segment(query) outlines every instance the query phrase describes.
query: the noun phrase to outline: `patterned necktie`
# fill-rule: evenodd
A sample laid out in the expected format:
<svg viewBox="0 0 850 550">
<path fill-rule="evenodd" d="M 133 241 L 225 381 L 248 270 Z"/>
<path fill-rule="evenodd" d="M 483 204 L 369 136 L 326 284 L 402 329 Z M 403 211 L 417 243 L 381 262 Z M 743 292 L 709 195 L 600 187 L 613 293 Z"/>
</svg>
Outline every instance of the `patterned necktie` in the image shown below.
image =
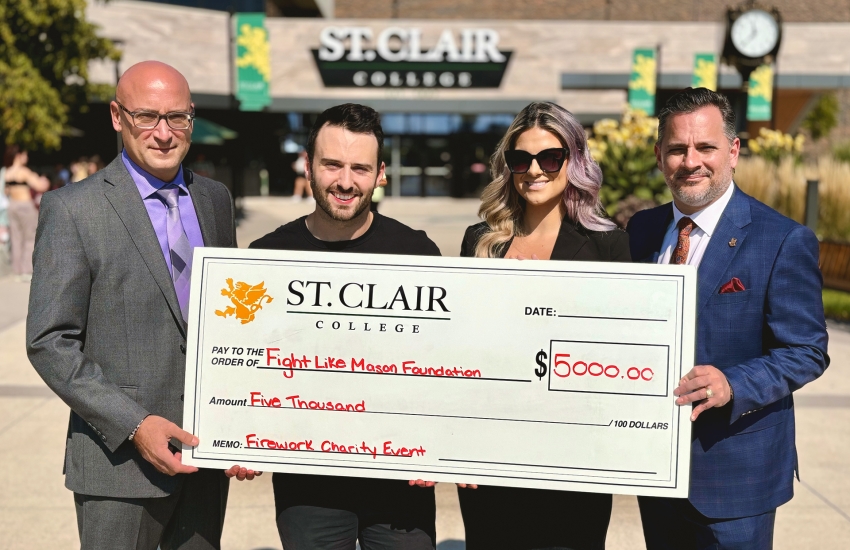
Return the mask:
<svg viewBox="0 0 850 550">
<path fill-rule="evenodd" d="M 686 264 L 688 258 L 690 241 L 689 240 L 689 236 L 691 232 L 696 226 L 694 222 L 689 217 L 684 217 L 679 220 L 677 226 L 679 232 L 677 244 L 670 259 L 671 264 L 681 265 Z"/>
<path fill-rule="evenodd" d="M 167 234 L 171 265 L 171 274 L 184 322 L 188 317 L 188 312 L 191 270 L 193 249 L 184 230 L 179 210 L 178 203 L 179 188 L 168 184 L 156 192 L 165 200 L 167 207 Z"/>
</svg>

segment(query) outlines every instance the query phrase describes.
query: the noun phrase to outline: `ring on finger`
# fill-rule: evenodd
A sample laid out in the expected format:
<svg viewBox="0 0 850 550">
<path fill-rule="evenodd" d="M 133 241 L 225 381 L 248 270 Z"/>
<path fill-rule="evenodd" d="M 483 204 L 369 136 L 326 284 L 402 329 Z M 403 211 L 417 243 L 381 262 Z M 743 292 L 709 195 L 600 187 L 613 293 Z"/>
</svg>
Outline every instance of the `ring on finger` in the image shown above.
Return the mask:
<svg viewBox="0 0 850 550">
<path fill-rule="evenodd" d="M 709 399 L 713 397 L 713 392 L 710 387 L 706 387 L 706 398 Z"/>
</svg>

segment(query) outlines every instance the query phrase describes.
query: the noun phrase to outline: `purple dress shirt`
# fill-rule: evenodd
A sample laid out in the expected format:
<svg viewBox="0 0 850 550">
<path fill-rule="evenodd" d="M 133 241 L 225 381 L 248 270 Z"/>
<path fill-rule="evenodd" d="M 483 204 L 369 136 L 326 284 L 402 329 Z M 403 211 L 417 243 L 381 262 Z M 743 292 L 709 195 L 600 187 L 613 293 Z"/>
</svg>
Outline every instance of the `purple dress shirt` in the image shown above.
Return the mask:
<svg viewBox="0 0 850 550">
<path fill-rule="evenodd" d="M 124 150 L 122 154 L 122 160 L 136 185 L 139 191 L 159 242 L 169 273 L 171 272 L 171 260 L 169 250 L 167 230 L 167 207 L 165 202 L 156 192 L 168 183 L 158 179 L 145 171 L 132 161 Z M 182 224 L 187 237 L 193 248 L 204 246 L 203 238 L 194 205 L 183 178 L 182 165 L 175 178 L 171 183 L 179 187 L 178 207 Z"/>
</svg>

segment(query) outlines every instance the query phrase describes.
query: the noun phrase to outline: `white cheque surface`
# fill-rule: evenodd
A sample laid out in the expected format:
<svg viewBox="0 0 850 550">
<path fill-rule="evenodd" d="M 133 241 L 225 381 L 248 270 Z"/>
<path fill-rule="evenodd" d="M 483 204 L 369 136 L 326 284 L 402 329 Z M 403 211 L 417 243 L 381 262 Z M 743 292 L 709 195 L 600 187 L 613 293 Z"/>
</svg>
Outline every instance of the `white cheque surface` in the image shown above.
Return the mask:
<svg viewBox="0 0 850 550">
<path fill-rule="evenodd" d="M 184 428 L 201 438 L 198 448 L 184 448 L 183 461 L 198 466 L 224 469 L 236 463 L 264 471 L 443 481 L 597 492 L 686 497 L 689 483 L 690 407 L 676 407 L 672 391 L 694 363 L 696 273 L 692 267 L 552 261 L 548 262 L 201 248 L 195 249 L 186 376 Z"/>
</svg>

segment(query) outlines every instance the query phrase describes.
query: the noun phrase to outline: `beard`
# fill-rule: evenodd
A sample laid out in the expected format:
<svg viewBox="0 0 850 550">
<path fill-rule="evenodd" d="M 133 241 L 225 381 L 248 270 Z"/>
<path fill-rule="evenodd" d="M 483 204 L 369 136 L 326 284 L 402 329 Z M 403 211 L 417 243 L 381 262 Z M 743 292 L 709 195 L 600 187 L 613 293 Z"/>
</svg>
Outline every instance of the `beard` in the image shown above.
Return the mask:
<svg viewBox="0 0 850 550">
<path fill-rule="evenodd" d="M 731 167 L 726 167 L 716 172 L 703 168 L 694 172 L 679 170 L 670 178 L 664 178 L 674 198 L 681 203 L 694 208 L 702 208 L 712 203 L 725 193 L 732 181 L 733 171 Z M 697 174 L 709 179 L 709 185 L 704 188 L 696 188 L 696 186 L 685 183 L 680 183 L 681 179 Z"/>
<path fill-rule="evenodd" d="M 345 222 L 354 219 L 360 215 L 365 211 L 369 211 L 371 203 L 371 193 L 361 195 L 355 186 L 353 193 L 359 195 L 360 199 L 355 208 L 349 209 L 335 209 L 328 196 L 332 190 L 336 190 L 341 193 L 338 189 L 333 188 L 323 189 L 319 188 L 312 174 L 311 173 L 310 183 L 316 203 L 330 218 L 336 221 Z"/>
</svg>

